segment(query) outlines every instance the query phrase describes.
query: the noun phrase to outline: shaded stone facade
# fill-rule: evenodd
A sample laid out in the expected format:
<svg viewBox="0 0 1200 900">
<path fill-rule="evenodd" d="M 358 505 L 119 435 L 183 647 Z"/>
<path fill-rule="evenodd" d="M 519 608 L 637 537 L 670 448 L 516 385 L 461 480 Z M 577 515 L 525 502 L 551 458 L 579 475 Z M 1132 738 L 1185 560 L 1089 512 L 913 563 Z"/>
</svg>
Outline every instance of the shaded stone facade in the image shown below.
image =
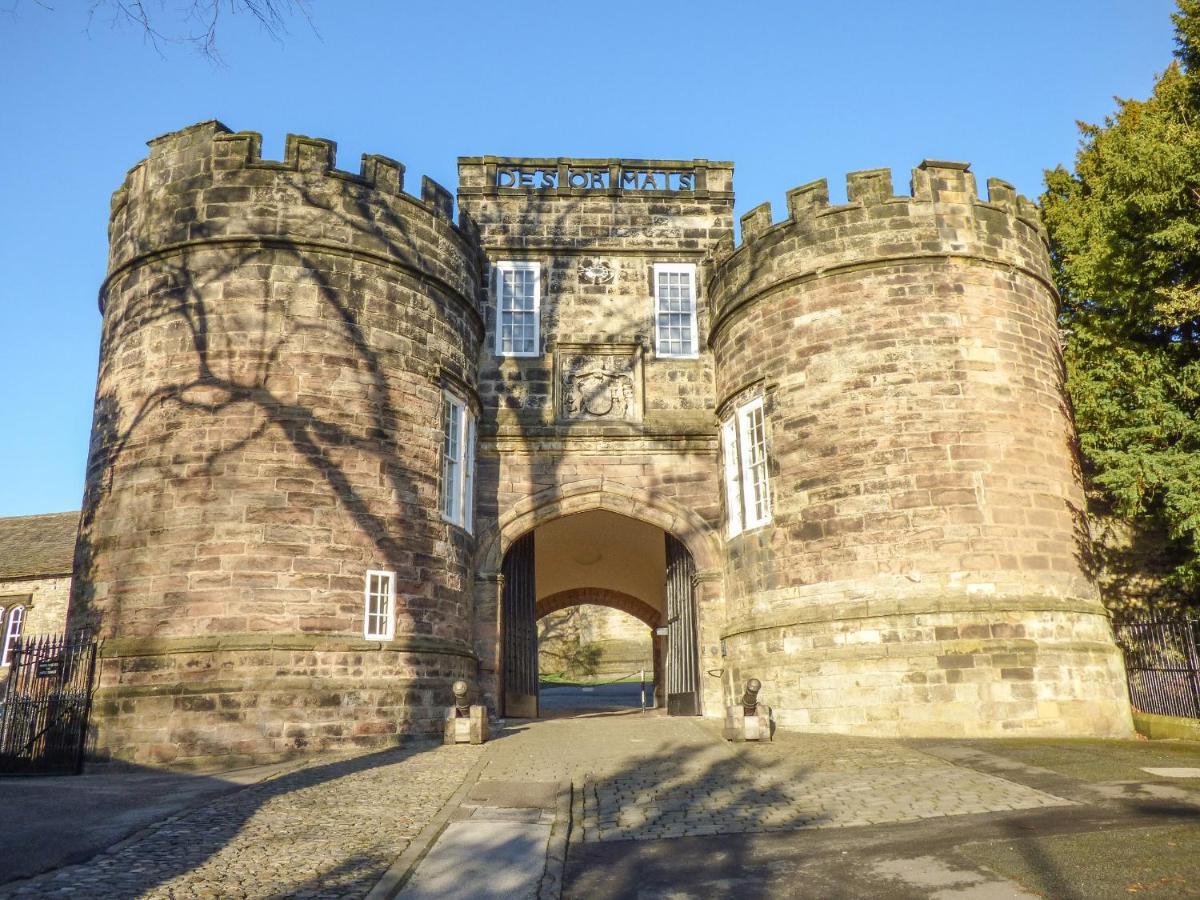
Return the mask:
<svg viewBox="0 0 1200 900">
<path fill-rule="evenodd" d="M 848 204 L 830 207 L 823 182 L 791 191 L 788 218 L 775 226 L 765 205 L 742 218 L 742 246 L 733 246 L 732 165 L 705 161 L 461 158 L 457 223 L 450 193 L 425 178 L 419 198 L 406 194 L 401 164 L 366 155 L 358 176 L 335 170 L 331 142 L 289 136 L 283 163 L 261 161 L 258 136 L 206 123 L 159 138 L 114 197 L 97 400 L 71 622 L 96 626 L 103 640 L 95 740 L 98 754 L 150 764 L 209 765 L 389 741 L 406 732 L 436 730 L 453 681 L 464 677 L 495 710 L 502 666 L 501 560 L 513 540 L 562 516 L 600 510 L 639 520 L 679 539 L 693 558 L 702 712 L 719 716 L 745 677 L 758 676 L 781 725 L 880 734 L 1127 734 L 1130 726 L 1121 665 L 1106 616 L 1083 566 L 1088 541 L 1065 401 L 1045 240 L 1035 208 L 997 180 L 981 202 L 965 165 L 927 162 L 914 172 L 914 194 L 894 198 L 888 172 L 851 174 Z M 746 399 L 762 400 L 770 519 L 729 537 L 722 479 L 721 421 Z M 477 424 L 473 503 L 463 527 L 444 518 L 443 405 L 448 396 Z M 526 356 L 499 353 L 497 287 L 504 266 L 537 270 L 536 340 Z M 693 265 L 691 353 L 668 353 L 656 325 L 657 271 Z M 395 573 L 394 634 L 364 640 L 364 576 L 378 569 Z"/>
</svg>

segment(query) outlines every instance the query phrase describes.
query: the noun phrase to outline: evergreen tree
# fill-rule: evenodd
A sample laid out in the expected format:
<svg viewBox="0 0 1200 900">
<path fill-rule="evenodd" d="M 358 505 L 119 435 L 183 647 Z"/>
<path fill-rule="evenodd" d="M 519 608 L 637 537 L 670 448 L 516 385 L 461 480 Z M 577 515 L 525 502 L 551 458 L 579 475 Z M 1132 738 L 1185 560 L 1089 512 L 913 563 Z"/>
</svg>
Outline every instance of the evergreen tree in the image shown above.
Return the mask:
<svg viewBox="0 0 1200 900">
<path fill-rule="evenodd" d="M 1200 0 L 1177 0 L 1175 60 L 1157 80 L 1152 95 L 1144 101 L 1118 100 L 1117 111 L 1100 126 L 1080 123 L 1082 137 L 1073 173 L 1061 167 L 1046 172 L 1043 212 L 1050 236 L 1053 263 L 1062 299 L 1061 324 L 1066 334 L 1067 386 L 1076 414 L 1085 473 L 1097 519 L 1124 523 L 1134 543 L 1124 561 L 1138 560 L 1137 541 L 1157 540 L 1162 570 L 1148 601 L 1159 605 L 1200 604 L 1200 431 L 1196 416 L 1200 405 Z M 1111 584 L 1123 562 L 1111 543 L 1100 551 Z"/>
</svg>

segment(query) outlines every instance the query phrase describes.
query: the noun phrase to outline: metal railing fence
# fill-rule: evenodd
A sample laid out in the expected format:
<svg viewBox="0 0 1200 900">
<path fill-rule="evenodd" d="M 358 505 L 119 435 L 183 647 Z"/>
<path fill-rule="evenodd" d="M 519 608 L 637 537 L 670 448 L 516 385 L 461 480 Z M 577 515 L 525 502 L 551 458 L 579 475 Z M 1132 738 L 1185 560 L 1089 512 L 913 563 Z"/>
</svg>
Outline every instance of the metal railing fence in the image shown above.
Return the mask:
<svg viewBox="0 0 1200 900">
<path fill-rule="evenodd" d="M 12 651 L 12 665 L 0 714 L 0 773 L 35 773 L 58 772 L 77 774 L 81 771 L 96 661 L 96 641 L 88 632 L 27 637 L 18 640 Z"/>
<path fill-rule="evenodd" d="M 1131 619 L 1117 624 L 1115 630 L 1117 641 L 1124 653 L 1131 704 L 1140 712 L 1200 719 L 1200 654 L 1197 649 L 1200 644 L 1200 619 L 1192 614 L 1179 617 Z"/>
</svg>

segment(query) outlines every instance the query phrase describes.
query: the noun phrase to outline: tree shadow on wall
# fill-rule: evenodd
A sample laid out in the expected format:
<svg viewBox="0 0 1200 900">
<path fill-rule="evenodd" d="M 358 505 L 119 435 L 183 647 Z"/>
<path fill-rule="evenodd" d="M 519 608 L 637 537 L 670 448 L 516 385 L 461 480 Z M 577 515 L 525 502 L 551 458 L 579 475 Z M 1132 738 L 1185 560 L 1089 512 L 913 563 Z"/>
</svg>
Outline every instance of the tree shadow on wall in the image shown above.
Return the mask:
<svg viewBox="0 0 1200 900">
<path fill-rule="evenodd" d="M 539 672 L 561 675 L 591 676 L 596 674 L 603 650 L 598 644 L 581 642 L 581 610 L 579 606 L 565 610 L 565 615 L 545 616 L 536 622 L 537 632 Z"/>
<path fill-rule="evenodd" d="M 184 524 L 197 543 L 220 533 L 221 509 L 242 478 L 273 480 L 258 474 L 258 463 L 292 469 L 316 483 L 251 493 L 246 515 L 265 530 L 260 541 L 303 555 L 312 539 L 287 523 L 321 518 L 337 543 L 339 525 L 326 506 L 344 511 L 353 523 L 366 558 L 398 573 L 399 613 L 405 613 L 404 594 L 438 602 L 447 588 L 446 560 L 463 559 L 467 550 L 463 536 L 437 522 L 437 472 L 416 471 L 412 433 L 433 449 L 441 447 L 440 392 L 432 409 L 411 404 L 405 376 L 439 385 L 444 368 L 463 379 L 473 364 L 468 358 L 440 359 L 430 347 L 440 326 L 452 331 L 459 320 L 469 355 L 475 352 L 469 317 L 460 310 L 442 317 L 434 307 L 457 302 L 410 270 L 357 258 L 349 264 L 303 241 L 245 235 L 221 250 L 219 265 L 205 249 L 121 276 L 151 283 L 118 284 L 128 304 L 117 319 L 106 317 L 102 346 L 102 385 L 108 368 L 123 365 L 122 352 L 146 352 L 147 333 L 171 352 L 162 371 L 137 370 L 147 387 L 120 395 L 111 387 L 97 397 L 76 566 L 72 624 L 98 626 L 102 619 L 122 622 L 121 597 L 146 589 L 145 558 L 103 573 L 114 581 L 102 603 L 93 590 L 99 555 L 119 553 L 131 532 L 155 534 Z M 344 210 L 306 187 L 295 185 L 295 202 L 322 209 L 330 228 L 369 234 L 384 246 L 372 255 L 397 257 L 419 270 L 420 247 L 409 222 L 388 207 L 370 203 L 367 188 Z M 372 295 L 371 274 L 377 264 L 392 272 L 387 299 Z M 351 386 L 316 383 L 303 368 L 309 363 L 345 378 Z M 428 616 L 416 615 L 396 631 L 429 635 L 435 629 Z M 155 502 L 126 501 L 155 478 L 163 487 Z M 425 322 L 427 334 L 405 334 L 406 314 Z M 126 497 L 117 508 L 106 503 L 115 485 Z M 130 378 L 128 371 L 115 371 L 110 378 Z M 254 590 L 244 598 L 252 607 Z"/>
</svg>

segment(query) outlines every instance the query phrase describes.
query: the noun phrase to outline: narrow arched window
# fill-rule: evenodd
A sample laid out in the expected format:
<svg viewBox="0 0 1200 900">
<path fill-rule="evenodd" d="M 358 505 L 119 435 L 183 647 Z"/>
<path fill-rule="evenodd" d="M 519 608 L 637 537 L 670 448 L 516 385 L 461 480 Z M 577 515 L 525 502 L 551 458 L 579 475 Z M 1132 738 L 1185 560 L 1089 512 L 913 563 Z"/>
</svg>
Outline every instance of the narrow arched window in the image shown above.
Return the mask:
<svg viewBox="0 0 1200 900">
<path fill-rule="evenodd" d="M 10 664 L 11 651 L 16 641 L 19 637 L 23 620 L 24 608 L 16 605 L 9 614 L 7 626 L 4 630 L 3 647 L 0 656 L 0 667 L 6 666 Z M 2 612 L 0 612 L 0 620 L 2 620 Z"/>
</svg>

